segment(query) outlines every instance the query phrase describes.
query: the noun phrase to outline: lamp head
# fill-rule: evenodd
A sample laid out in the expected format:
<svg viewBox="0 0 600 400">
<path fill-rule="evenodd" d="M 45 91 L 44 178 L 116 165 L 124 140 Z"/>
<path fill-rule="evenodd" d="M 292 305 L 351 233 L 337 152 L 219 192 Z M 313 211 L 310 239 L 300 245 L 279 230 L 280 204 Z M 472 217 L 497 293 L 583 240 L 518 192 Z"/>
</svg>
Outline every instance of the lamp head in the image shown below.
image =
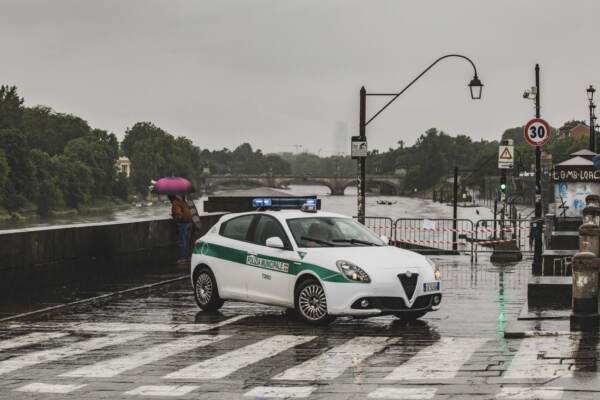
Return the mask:
<svg viewBox="0 0 600 400">
<path fill-rule="evenodd" d="M 483 85 L 476 74 L 475 75 L 468 85 L 470 89 L 471 97 L 472 99 L 476 100 L 481 99 Z"/>
<path fill-rule="evenodd" d="M 595 92 L 595 88 L 591 85 L 586 90 L 588 98 L 590 102 L 593 101 L 593 97 Z"/>
</svg>

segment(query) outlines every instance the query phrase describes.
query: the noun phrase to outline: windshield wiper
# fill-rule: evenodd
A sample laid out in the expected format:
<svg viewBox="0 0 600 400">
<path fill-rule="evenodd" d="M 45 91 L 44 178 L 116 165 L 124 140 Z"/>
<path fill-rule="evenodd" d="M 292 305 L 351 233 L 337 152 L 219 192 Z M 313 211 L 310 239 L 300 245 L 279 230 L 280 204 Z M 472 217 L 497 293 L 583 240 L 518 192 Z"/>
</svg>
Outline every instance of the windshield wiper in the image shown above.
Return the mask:
<svg viewBox="0 0 600 400">
<path fill-rule="evenodd" d="M 306 241 L 310 241 L 316 243 L 321 244 L 332 247 L 335 246 L 333 243 L 316 238 L 305 236 L 301 236 L 300 239 Z"/>
<path fill-rule="evenodd" d="M 379 246 L 376 244 L 368 241 L 352 238 L 354 239 L 334 239 L 333 242 L 342 242 L 354 244 L 361 244 L 371 246 Z"/>
</svg>

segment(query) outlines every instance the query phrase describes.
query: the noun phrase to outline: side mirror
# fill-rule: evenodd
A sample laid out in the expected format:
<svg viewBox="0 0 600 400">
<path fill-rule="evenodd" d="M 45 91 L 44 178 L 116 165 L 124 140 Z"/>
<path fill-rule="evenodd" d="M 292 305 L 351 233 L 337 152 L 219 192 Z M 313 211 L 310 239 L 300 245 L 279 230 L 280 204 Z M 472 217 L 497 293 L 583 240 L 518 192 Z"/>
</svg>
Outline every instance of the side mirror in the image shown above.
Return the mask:
<svg viewBox="0 0 600 400">
<path fill-rule="evenodd" d="M 381 237 L 380 235 L 380 239 L 384 242 L 385 245 L 389 245 L 389 238 L 386 236 L 382 235 Z"/>
<path fill-rule="evenodd" d="M 271 237 L 266 240 L 266 246 L 269 247 L 274 248 L 283 249 L 286 247 L 280 237 Z"/>
</svg>

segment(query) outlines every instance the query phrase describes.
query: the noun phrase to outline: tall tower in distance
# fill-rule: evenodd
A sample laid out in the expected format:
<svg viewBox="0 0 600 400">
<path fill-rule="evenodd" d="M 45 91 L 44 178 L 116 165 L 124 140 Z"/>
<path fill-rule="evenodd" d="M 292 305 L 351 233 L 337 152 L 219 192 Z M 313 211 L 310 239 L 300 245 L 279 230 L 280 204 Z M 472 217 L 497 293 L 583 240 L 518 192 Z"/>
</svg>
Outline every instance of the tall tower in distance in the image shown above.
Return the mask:
<svg viewBox="0 0 600 400">
<path fill-rule="evenodd" d="M 349 153 L 350 142 L 348 132 L 348 126 L 347 122 L 341 121 L 337 121 L 335 125 L 333 141 L 333 155 L 345 155 Z"/>
</svg>

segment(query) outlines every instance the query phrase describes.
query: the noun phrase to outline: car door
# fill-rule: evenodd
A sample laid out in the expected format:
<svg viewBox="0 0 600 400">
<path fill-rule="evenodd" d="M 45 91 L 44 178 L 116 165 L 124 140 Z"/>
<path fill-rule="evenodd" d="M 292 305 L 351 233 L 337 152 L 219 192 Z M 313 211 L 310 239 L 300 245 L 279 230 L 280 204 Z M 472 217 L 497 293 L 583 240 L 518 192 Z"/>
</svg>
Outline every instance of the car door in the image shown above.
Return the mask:
<svg viewBox="0 0 600 400">
<path fill-rule="evenodd" d="M 214 270 L 221 296 L 227 298 L 246 300 L 248 298 L 247 283 L 251 276 L 250 268 L 246 264 L 246 259 L 249 252 L 253 252 L 256 246 L 251 240 L 253 230 L 258 217 L 256 214 L 249 214 L 230 219 L 222 223 L 219 232 L 220 237 L 218 243 L 213 244 L 209 244 L 210 250 L 210 254 L 218 259 L 215 263 L 210 265 Z"/>
<path fill-rule="evenodd" d="M 290 294 L 290 284 L 292 280 L 289 271 L 291 264 L 295 261 L 299 261 L 297 255 L 293 250 L 291 243 L 280 222 L 275 218 L 269 215 L 260 215 L 255 227 L 253 240 L 257 251 L 247 260 L 251 266 L 252 274 L 248 284 L 248 298 L 254 301 L 285 306 L 293 306 L 292 296 Z M 284 244 L 285 249 L 266 247 L 266 240 L 272 237 L 279 237 Z"/>
</svg>

